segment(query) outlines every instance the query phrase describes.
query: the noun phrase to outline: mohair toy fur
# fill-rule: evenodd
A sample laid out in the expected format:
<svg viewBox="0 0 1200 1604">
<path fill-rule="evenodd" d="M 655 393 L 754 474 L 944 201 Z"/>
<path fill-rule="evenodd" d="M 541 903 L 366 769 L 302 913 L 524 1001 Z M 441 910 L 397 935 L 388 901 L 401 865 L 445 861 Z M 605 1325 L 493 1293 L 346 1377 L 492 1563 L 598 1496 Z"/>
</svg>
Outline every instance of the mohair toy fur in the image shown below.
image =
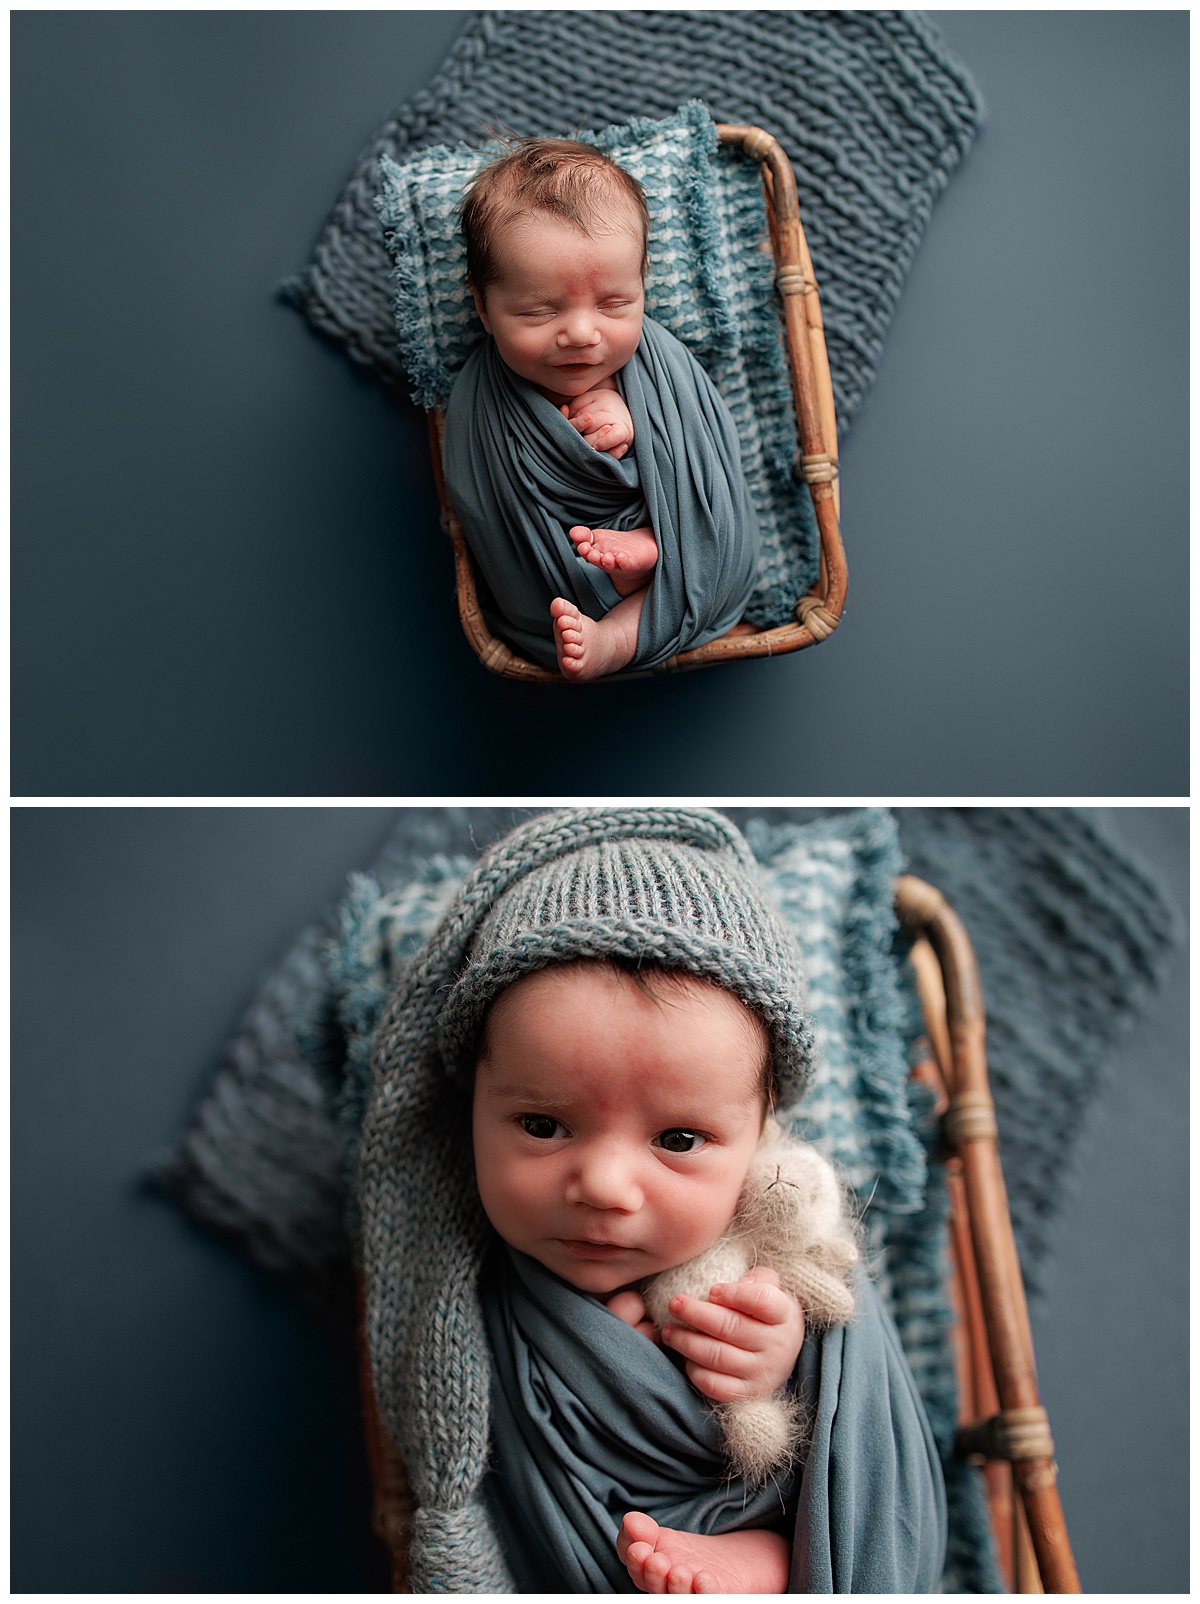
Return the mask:
<svg viewBox="0 0 1200 1604">
<path fill-rule="evenodd" d="M 854 1225 L 847 1215 L 844 1194 L 832 1165 L 813 1145 L 785 1132 L 769 1117 L 751 1164 L 735 1216 L 728 1230 L 700 1256 L 653 1277 L 642 1290 L 648 1317 L 658 1326 L 670 1320 L 669 1300 L 681 1293 L 706 1300 L 713 1285 L 738 1281 L 755 1265 L 773 1269 L 804 1309 L 806 1328 L 824 1328 L 849 1321 L 855 1308 L 847 1273 L 860 1255 Z M 731 1470 L 755 1487 L 774 1470 L 792 1463 L 805 1432 L 800 1402 L 783 1387 L 768 1397 L 713 1405 L 724 1434 Z"/>
</svg>

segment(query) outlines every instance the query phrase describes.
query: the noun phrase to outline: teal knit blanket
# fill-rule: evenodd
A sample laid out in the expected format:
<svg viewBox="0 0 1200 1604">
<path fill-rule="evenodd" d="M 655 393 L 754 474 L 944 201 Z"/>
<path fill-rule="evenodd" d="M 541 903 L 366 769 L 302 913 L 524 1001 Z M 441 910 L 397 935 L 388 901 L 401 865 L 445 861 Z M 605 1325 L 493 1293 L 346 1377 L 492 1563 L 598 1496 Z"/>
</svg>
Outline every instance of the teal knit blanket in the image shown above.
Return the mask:
<svg viewBox="0 0 1200 1604">
<path fill-rule="evenodd" d="M 978 93 L 929 20 L 914 12 L 512 11 L 479 14 L 464 30 L 435 79 L 377 129 L 330 217 L 307 268 L 287 286 L 287 294 L 309 319 L 391 387 L 404 388 L 394 323 L 391 269 L 375 207 L 380 157 L 396 160 L 432 146 L 477 141 L 487 127 L 503 126 L 519 134 L 570 133 L 669 114 L 691 98 L 704 101 L 719 121 L 760 125 L 780 139 L 796 170 L 801 211 L 821 292 L 839 427 L 844 432 L 874 379 L 891 315 L 936 198 L 972 141 L 983 113 Z"/>
</svg>

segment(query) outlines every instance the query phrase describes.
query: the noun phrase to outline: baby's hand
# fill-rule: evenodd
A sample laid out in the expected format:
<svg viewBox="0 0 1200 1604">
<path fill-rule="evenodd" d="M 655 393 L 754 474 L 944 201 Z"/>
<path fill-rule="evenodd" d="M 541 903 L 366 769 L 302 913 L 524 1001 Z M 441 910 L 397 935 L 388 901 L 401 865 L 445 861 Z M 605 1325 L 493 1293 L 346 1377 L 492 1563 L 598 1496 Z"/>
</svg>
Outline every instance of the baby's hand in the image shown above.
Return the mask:
<svg viewBox="0 0 1200 1604">
<path fill-rule="evenodd" d="M 631 1290 L 626 1290 L 617 1293 L 608 1299 L 605 1306 L 611 1312 L 646 1336 L 657 1344 L 659 1340 L 659 1332 L 657 1326 L 647 1318 L 645 1302 L 639 1294 Z"/>
<path fill-rule="evenodd" d="M 561 406 L 560 410 L 593 448 L 611 455 L 618 460 L 626 453 L 634 438 L 632 418 L 621 396 L 614 389 L 594 389 Z"/>
<path fill-rule="evenodd" d="M 782 1288 L 776 1271 L 755 1266 L 737 1283 L 713 1286 L 707 1301 L 679 1294 L 670 1301 L 670 1313 L 680 1322 L 662 1326 L 661 1344 L 685 1357 L 687 1377 L 702 1394 L 719 1403 L 769 1396 L 792 1374 L 804 1337 L 804 1313 L 796 1299 Z"/>
</svg>

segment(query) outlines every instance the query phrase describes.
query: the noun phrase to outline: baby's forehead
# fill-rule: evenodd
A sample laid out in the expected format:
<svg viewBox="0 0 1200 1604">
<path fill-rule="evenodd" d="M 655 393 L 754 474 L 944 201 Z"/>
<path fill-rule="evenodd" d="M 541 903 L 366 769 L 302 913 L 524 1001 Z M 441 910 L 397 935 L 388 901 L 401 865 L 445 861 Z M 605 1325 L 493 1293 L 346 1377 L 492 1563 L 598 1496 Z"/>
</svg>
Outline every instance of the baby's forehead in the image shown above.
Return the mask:
<svg viewBox="0 0 1200 1604">
<path fill-rule="evenodd" d="M 695 1078 L 711 1091 L 739 1099 L 746 1092 L 748 1064 L 754 1066 L 748 1080 L 755 1095 L 768 1083 L 772 1052 L 769 1032 L 760 1015 L 732 992 L 715 981 L 690 972 L 654 966 L 630 967 L 602 960 L 580 960 L 547 966 L 526 975 L 496 995 L 486 1018 L 481 1045 L 483 1060 L 489 1056 L 489 1049 L 531 1028 L 535 1031 L 549 1019 L 556 1025 L 564 1018 L 580 1024 L 585 1036 L 604 1036 L 613 1025 L 653 1033 L 661 1022 L 674 1037 L 676 1026 L 688 1022 L 691 1040 L 706 1045 L 714 1028 L 719 1039 L 734 1048 L 734 1061 L 719 1082 L 695 1063 Z M 677 1066 L 676 1085 L 687 1078 L 687 1065 Z M 552 1061 L 542 1066 L 553 1072 Z"/>
<path fill-rule="evenodd" d="M 546 233 L 568 230 L 584 239 L 627 234 L 640 250 L 642 241 L 641 222 L 631 201 L 618 191 L 603 203 L 590 208 L 582 215 L 584 226 L 549 208 L 514 205 L 503 208 L 498 217 L 496 228 L 498 242 L 503 241 L 506 249 L 523 251 L 537 250 L 539 241 Z"/>
</svg>

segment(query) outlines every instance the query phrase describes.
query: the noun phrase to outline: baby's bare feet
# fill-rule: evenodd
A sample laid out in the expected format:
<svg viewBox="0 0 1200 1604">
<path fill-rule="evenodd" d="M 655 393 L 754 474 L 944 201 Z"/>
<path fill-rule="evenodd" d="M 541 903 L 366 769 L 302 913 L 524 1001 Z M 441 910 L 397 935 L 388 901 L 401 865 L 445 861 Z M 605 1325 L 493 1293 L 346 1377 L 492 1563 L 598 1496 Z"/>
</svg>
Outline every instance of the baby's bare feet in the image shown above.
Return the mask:
<svg viewBox="0 0 1200 1604">
<path fill-rule="evenodd" d="M 641 590 L 618 603 L 600 620 L 593 620 L 564 598 L 555 598 L 550 607 L 559 669 L 566 679 L 580 682 L 593 680 L 615 672 L 627 665 L 636 651 L 639 620 L 645 592 Z"/>
<path fill-rule="evenodd" d="M 601 528 L 591 529 L 581 525 L 570 528 L 568 533 L 581 557 L 610 573 L 616 570 L 632 574 L 647 574 L 654 568 L 659 553 L 652 528 L 647 526 L 625 531 L 619 531 Z"/>
<path fill-rule="evenodd" d="M 654 568 L 658 555 L 658 547 L 652 528 L 647 526 L 625 531 L 573 526 L 568 532 L 580 556 L 609 573 L 617 571 L 632 575 L 648 575 Z"/>
<path fill-rule="evenodd" d="M 782 1593 L 787 1589 L 791 1553 L 785 1539 L 777 1533 L 757 1529 L 712 1536 L 689 1534 L 662 1527 L 645 1513 L 631 1512 L 625 1515 L 617 1540 L 618 1555 L 636 1586 L 647 1593 Z"/>
</svg>

